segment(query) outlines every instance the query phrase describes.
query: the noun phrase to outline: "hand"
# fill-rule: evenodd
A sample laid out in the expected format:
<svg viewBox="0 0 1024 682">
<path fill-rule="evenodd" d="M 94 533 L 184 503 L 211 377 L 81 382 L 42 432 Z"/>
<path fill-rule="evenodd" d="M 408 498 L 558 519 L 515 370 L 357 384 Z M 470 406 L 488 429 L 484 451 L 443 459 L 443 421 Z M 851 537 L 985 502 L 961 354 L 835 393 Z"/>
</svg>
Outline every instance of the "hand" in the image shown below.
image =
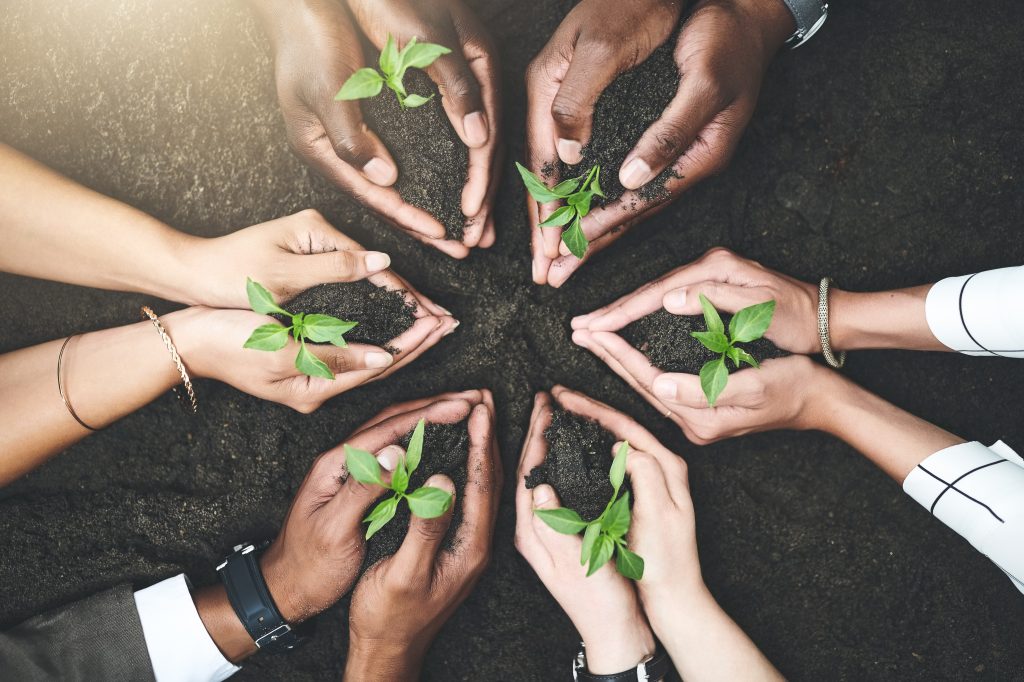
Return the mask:
<svg viewBox="0 0 1024 682">
<path fill-rule="evenodd" d="M 770 300 L 776 300 L 775 312 L 765 337 L 784 350 L 805 354 L 820 353 L 821 347 L 817 329 L 818 290 L 815 286 L 778 273 L 723 248 L 713 248 L 696 261 L 678 268 L 608 305 L 589 314 L 572 319 L 572 328 L 578 330 L 614 332 L 649 314 L 661 309 L 677 315 L 702 315 L 699 294 L 704 294 L 719 311 L 734 313 L 745 307 Z"/>
<path fill-rule="evenodd" d="M 560 506 L 555 490 L 550 485 L 541 485 L 532 490 L 525 488 L 526 476 L 546 458 L 548 446 L 542 434 L 550 424 L 552 410 L 551 397 L 542 392 L 537 394 L 517 473 L 516 510 L 516 546 L 572 621 L 585 644 L 588 671 L 598 674 L 613 674 L 634 666 L 655 651 L 654 637 L 640 606 L 636 590 L 609 562 L 588 578 L 580 560 L 582 539 L 578 536 L 562 535 L 550 528 L 533 513 L 536 508 L 550 509 Z M 551 391 L 562 408 L 596 420 L 618 436 L 630 439 L 644 429 L 624 415 L 579 394 L 557 386 Z"/>
<path fill-rule="evenodd" d="M 452 511 L 434 520 L 412 517 L 405 540 L 397 552 L 366 571 L 356 587 L 350 610 L 350 648 L 346 663 L 345 679 L 415 679 L 427 649 L 439 629 L 471 591 L 489 560 L 502 480 L 500 457 L 496 442 L 494 405 L 488 390 L 441 396 L 441 402 L 414 401 L 405 405 L 411 408 L 403 417 L 420 418 L 426 411 L 444 409 L 447 413 L 444 418 L 425 417 L 430 421 L 454 422 L 469 417 L 468 427 L 470 442 L 462 521 L 451 551 L 441 546 L 452 517 Z M 454 492 L 454 485 L 445 475 L 434 475 L 425 483 Z M 381 414 L 389 414 L 404 406 L 395 406 Z"/>
<path fill-rule="evenodd" d="M 312 412 L 328 399 L 358 386 L 385 377 L 417 358 L 455 328 L 456 322 L 448 315 L 438 317 L 419 310 L 412 326 L 390 343 L 399 350 L 395 355 L 375 346 L 353 343 L 344 348 L 328 344 L 308 344 L 308 348 L 335 373 L 335 380 L 307 376 L 294 367 L 299 345 L 291 338 L 282 350 L 271 352 L 248 349 L 242 346 L 257 326 L 274 322 L 273 318 L 249 311 L 194 307 L 166 315 L 161 318 L 190 373 L 195 377 L 216 379 L 254 396 L 283 404 L 303 413 Z"/>
<path fill-rule="evenodd" d="M 443 107 L 454 129 L 469 150 L 467 183 L 462 192 L 462 212 L 468 218 L 462 243 L 467 247 L 490 247 L 495 239 L 494 219 L 491 215 L 498 182 L 500 111 L 500 76 L 495 45 L 475 14 L 459 0 L 347 0 L 356 22 L 375 47 L 382 49 L 389 34 L 402 46 L 412 38 L 445 46 L 453 50 L 450 54 L 440 57 L 425 72 L 438 86 Z"/>
<path fill-rule="evenodd" d="M 677 93 L 661 117 L 650 126 L 618 169 L 620 181 L 627 190 L 617 201 L 595 209 L 583 219 L 582 229 L 590 244 L 586 257 L 580 261 L 559 246 L 557 230 L 540 230 L 536 219 L 547 217 L 531 209 L 535 282 L 559 287 L 592 255 L 605 248 L 638 222 L 661 209 L 699 181 L 725 169 L 754 110 L 765 70 L 775 53 L 796 28 L 788 8 L 778 0 L 703 0 L 692 12 L 677 40 L 675 56 L 681 77 Z M 639 37 L 616 38 L 623 47 L 639 46 L 632 64 L 619 58 L 608 60 L 615 66 L 606 70 L 590 70 L 582 79 L 597 85 L 576 87 L 557 102 L 541 93 L 551 93 L 559 76 L 570 77 L 568 65 L 558 68 L 545 49 L 543 64 L 531 69 L 528 131 L 529 161 L 540 165 L 554 157 L 554 150 L 565 163 L 578 163 L 581 149 L 589 140 L 591 113 L 598 96 L 622 69 L 643 61 L 676 25 L 669 10 L 679 12 L 674 3 L 662 11 L 663 32 L 654 33 L 640 21 L 625 26 L 641 26 Z M 665 183 L 670 197 L 637 213 L 629 207 L 643 201 L 635 192 L 671 165 L 677 176 Z M 596 61 L 608 58 L 608 49 L 591 49 Z M 558 47 L 565 55 L 576 56 L 570 42 Z M 603 26 L 617 23 L 603 14 L 594 23 Z M 555 124 L 544 120 L 550 107 L 552 117 L 569 124 Z M 580 10 L 598 0 L 587 0 L 573 11 Z"/>
</svg>

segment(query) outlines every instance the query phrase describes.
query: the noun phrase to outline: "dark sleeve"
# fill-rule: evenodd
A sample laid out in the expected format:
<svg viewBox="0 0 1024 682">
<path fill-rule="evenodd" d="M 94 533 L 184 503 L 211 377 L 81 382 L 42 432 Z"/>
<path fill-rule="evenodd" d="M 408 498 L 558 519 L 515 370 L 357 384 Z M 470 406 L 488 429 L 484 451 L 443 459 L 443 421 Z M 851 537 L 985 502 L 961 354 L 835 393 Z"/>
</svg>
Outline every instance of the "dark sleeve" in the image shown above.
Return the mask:
<svg viewBox="0 0 1024 682">
<path fill-rule="evenodd" d="M 29 619 L 0 635 L 0 677 L 21 682 L 48 682 L 52 680 L 94 682 L 98 680 L 156 682 L 131 586 L 123 585 Z"/>
</svg>

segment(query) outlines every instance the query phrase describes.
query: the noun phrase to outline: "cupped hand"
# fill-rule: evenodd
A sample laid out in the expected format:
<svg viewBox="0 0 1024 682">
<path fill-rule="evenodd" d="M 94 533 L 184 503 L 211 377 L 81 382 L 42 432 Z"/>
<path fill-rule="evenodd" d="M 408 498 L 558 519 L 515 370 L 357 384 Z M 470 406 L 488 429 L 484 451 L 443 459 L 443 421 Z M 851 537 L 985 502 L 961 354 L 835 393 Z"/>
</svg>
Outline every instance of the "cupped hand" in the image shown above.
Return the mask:
<svg viewBox="0 0 1024 682">
<path fill-rule="evenodd" d="M 559 245 L 557 230 L 546 229 L 541 237 L 534 221 L 534 281 L 559 287 L 592 255 L 607 247 L 637 223 L 662 208 L 700 181 L 725 169 L 753 113 L 764 74 L 775 53 L 796 28 L 792 16 L 784 3 L 755 0 L 704 0 L 696 6 L 679 34 L 674 55 L 681 77 L 676 94 L 659 119 L 650 126 L 616 171 L 626 191 L 618 200 L 592 210 L 582 221 L 583 233 L 590 242 L 587 254 L 581 261 Z M 664 186 L 668 197 L 655 203 L 646 202 L 637 192 L 669 166 L 675 171 Z M 579 161 L 578 143 L 585 144 L 586 139 L 558 144 L 559 158 L 568 163 Z M 577 117 L 588 122 L 577 129 L 589 135 L 589 119 L 595 97 L 585 99 L 591 104 L 570 109 L 569 118 Z M 552 159 L 550 143 L 542 151 Z M 640 55 L 649 43 L 640 41 Z M 538 141 L 546 136 L 541 132 L 534 134 Z M 632 207 L 646 205 L 640 212 Z M 534 137 L 528 138 L 532 149 Z"/>
<path fill-rule="evenodd" d="M 496 442 L 495 415 L 489 393 L 479 391 L 466 397 L 478 399 L 474 406 L 462 397 L 444 398 L 437 402 L 414 401 L 412 410 L 385 419 L 367 430 L 373 431 L 393 420 L 426 418 L 429 422 L 453 422 L 468 417 L 469 449 L 466 486 L 461 501 L 457 499 L 452 504 L 462 504 L 462 520 L 451 549 L 442 547 L 452 517 L 452 511 L 431 520 L 412 516 L 405 540 L 393 556 L 383 559 L 365 572 L 355 589 L 350 610 L 350 648 L 346 663 L 345 679 L 415 679 L 425 654 L 437 632 L 471 591 L 489 561 L 502 480 L 500 457 Z M 434 475 L 425 483 L 455 493 L 454 485 L 445 475 Z M 408 430 L 396 430 L 395 441 Z M 441 410 L 444 415 L 431 415 Z"/>
<path fill-rule="evenodd" d="M 654 637 L 641 608 L 636 591 L 631 583 L 617 572 L 612 561 L 607 563 L 589 577 L 580 561 L 582 538 L 558 533 L 549 527 L 534 513 L 535 509 L 551 509 L 561 506 L 552 486 L 544 484 L 531 490 L 526 487 L 526 476 L 544 461 L 549 449 L 543 433 L 551 423 L 552 397 L 542 392 L 537 394 L 517 473 L 515 545 L 572 621 L 584 642 L 589 672 L 608 675 L 635 666 L 655 650 Z M 556 387 L 553 392 L 563 408 L 592 418 L 598 412 L 621 427 L 626 427 L 625 416 L 575 393 Z"/>
<path fill-rule="evenodd" d="M 245 342 L 257 327 L 275 322 L 274 318 L 249 311 L 194 307 L 166 315 L 162 319 L 188 370 L 195 377 L 216 379 L 254 396 L 283 404 L 303 413 L 312 412 L 328 399 L 366 383 L 385 377 L 418 357 L 455 328 L 456 322 L 449 316 L 419 315 L 411 327 L 388 344 L 398 350 L 393 356 L 389 351 L 372 345 L 352 343 L 343 348 L 328 344 L 307 344 L 306 348 L 327 365 L 335 375 L 334 380 L 308 376 L 298 370 L 295 364 L 300 345 L 290 337 L 284 348 L 273 352 L 244 348 Z"/>
<path fill-rule="evenodd" d="M 488 33 L 474 13 L 459 0 L 346 0 L 357 24 L 378 49 L 383 48 L 389 35 L 402 47 L 412 38 L 444 46 L 451 50 L 425 69 L 426 74 L 437 84 L 443 107 L 455 131 L 469 150 L 467 182 L 462 192 L 461 207 L 467 221 L 462 242 L 466 247 L 487 247 L 494 243 L 495 233 L 492 212 L 497 187 L 500 143 L 500 75 L 496 48 Z"/>
<path fill-rule="evenodd" d="M 776 301 L 774 315 L 765 336 L 781 349 L 796 353 L 810 354 L 822 351 L 817 330 L 818 288 L 813 285 L 776 272 L 719 246 L 712 249 L 695 261 L 674 270 L 610 304 L 591 313 L 574 318 L 571 323 L 574 330 L 616 332 L 639 319 L 661 309 L 677 315 L 702 315 L 699 295 L 704 294 L 720 312 L 734 313 L 743 308 L 770 300 Z"/>
</svg>

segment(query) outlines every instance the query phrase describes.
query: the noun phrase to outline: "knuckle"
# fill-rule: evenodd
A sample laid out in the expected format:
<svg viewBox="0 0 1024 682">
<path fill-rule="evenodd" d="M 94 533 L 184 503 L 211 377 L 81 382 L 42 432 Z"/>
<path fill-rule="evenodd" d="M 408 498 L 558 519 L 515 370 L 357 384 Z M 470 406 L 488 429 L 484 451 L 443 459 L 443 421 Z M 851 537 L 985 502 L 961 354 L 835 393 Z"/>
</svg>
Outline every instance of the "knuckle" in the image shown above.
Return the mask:
<svg viewBox="0 0 1024 682">
<path fill-rule="evenodd" d="M 445 525 L 434 520 L 427 521 L 422 519 L 417 525 L 417 531 L 420 537 L 427 541 L 433 542 L 441 540 L 444 536 L 447 529 Z"/>
<path fill-rule="evenodd" d="M 565 88 L 562 88 L 553 100 L 550 113 L 553 119 L 559 124 L 565 126 L 578 126 L 586 120 L 586 113 L 573 91 L 564 92 Z"/>
<path fill-rule="evenodd" d="M 731 262 L 738 258 L 736 254 L 727 248 L 719 246 L 713 248 L 706 252 L 704 259 L 711 261 L 719 261 L 725 263 Z"/>
<path fill-rule="evenodd" d="M 352 133 L 346 133 L 333 140 L 333 148 L 338 156 L 344 158 L 351 158 L 357 161 L 366 155 L 366 146 L 362 137 Z"/>
<path fill-rule="evenodd" d="M 314 208 L 307 208 L 298 212 L 296 215 L 302 218 L 303 220 L 320 223 L 325 222 L 325 218 L 320 211 Z"/>
</svg>

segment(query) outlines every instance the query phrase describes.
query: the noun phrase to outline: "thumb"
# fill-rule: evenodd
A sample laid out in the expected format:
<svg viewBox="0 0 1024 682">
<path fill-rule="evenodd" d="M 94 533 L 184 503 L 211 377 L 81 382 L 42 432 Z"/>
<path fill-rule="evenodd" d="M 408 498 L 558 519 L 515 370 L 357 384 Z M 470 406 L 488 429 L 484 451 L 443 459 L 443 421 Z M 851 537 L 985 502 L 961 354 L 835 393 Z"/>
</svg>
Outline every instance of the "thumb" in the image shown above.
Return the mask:
<svg viewBox="0 0 1024 682">
<path fill-rule="evenodd" d="M 700 294 L 704 295 L 717 309 L 729 313 L 734 313 L 740 309 L 766 301 L 774 296 L 764 288 L 739 286 L 716 281 L 704 281 L 667 292 L 663 298 L 663 306 L 668 312 L 679 315 L 698 315 L 702 313 Z"/>
<path fill-rule="evenodd" d="M 551 528 L 538 516 L 534 513 L 533 522 L 537 536 L 552 556 L 571 557 L 579 558 L 582 541 L 579 535 L 568 535 L 560 533 Z M 533 503 L 534 509 L 555 509 L 561 506 L 559 498 L 553 487 L 547 484 L 542 484 L 533 489 Z"/>
<path fill-rule="evenodd" d="M 329 98 L 322 109 L 317 113 L 333 149 L 338 158 L 358 170 L 371 182 L 384 188 L 393 185 L 398 176 L 397 167 L 386 147 L 373 131 L 369 129 L 363 120 L 359 101 L 335 101 Z"/>
<path fill-rule="evenodd" d="M 592 129 L 594 107 L 599 96 L 618 74 L 618 66 L 603 50 L 589 49 L 583 44 L 577 44 L 573 57 L 551 105 L 551 114 L 554 124 L 557 152 L 563 162 L 572 165 L 582 162 L 582 149 L 590 140 Z"/>
<path fill-rule="evenodd" d="M 353 250 L 340 250 L 307 255 L 295 255 L 288 258 L 293 280 L 304 283 L 303 290 L 321 283 L 340 282 L 352 282 L 364 279 L 370 275 L 387 269 L 391 263 L 390 256 L 384 252 Z"/>
<path fill-rule="evenodd" d="M 439 58 L 427 69 L 427 73 L 436 84 L 441 95 L 441 102 L 452 123 L 454 129 L 467 147 L 478 148 L 486 144 L 490 136 L 490 125 L 483 104 L 480 87 L 474 74 L 461 51 L 456 50 Z M 448 45 L 460 45 L 460 41 L 454 35 Z"/>
<path fill-rule="evenodd" d="M 437 474 L 430 477 L 422 487 L 427 488 L 437 488 L 449 493 L 452 497 L 452 503 L 444 513 L 434 518 L 422 518 L 413 513 L 410 518 L 409 526 L 405 539 L 396 554 L 394 561 L 412 576 L 428 576 L 433 572 L 434 561 L 450 525 L 454 507 L 455 488 L 451 479 L 444 475 Z"/>
</svg>

